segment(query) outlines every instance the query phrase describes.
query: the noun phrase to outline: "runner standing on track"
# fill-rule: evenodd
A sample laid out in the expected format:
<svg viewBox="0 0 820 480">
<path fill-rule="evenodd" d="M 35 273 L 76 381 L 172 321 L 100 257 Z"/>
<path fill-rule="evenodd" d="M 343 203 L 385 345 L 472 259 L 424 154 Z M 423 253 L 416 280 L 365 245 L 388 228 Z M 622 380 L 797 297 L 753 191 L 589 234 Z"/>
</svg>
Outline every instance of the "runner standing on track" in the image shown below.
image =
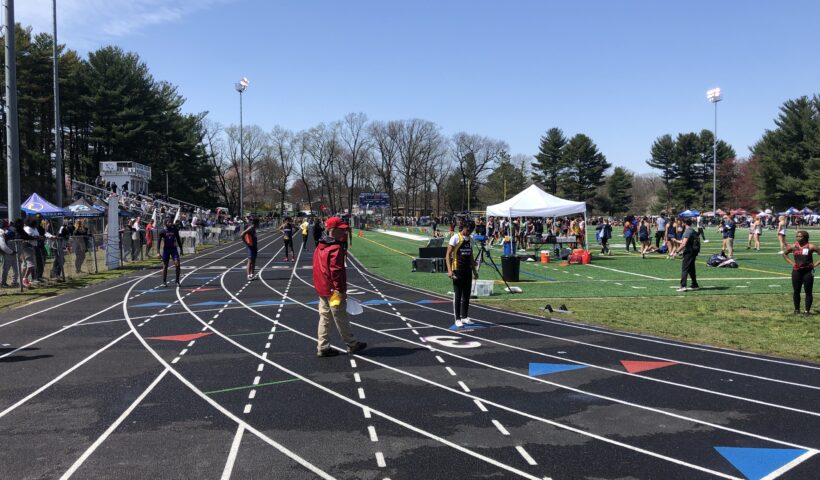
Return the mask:
<svg viewBox="0 0 820 480">
<path fill-rule="evenodd" d="M 809 234 L 806 230 L 801 230 L 796 233 L 796 244 L 793 246 L 788 246 L 783 252 L 783 258 L 793 266 L 792 275 L 794 314 L 800 314 L 800 293 L 801 289 L 805 289 L 805 315 L 810 315 L 813 299 L 813 292 L 814 270 L 820 264 L 820 260 L 814 262 L 812 257 L 814 252 L 820 254 L 820 248 L 813 244 L 809 243 Z M 794 261 L 787 257 L 789 253 L 794 253 Z"/>
<path fill-rule="evenodd" d="M 474 228 L 474 224 L 466 219 L 460 221 L 460 231 L 450 238 L 445 258 L 447 263 L 448 275 L 453 281 L 454 295 L 453 307 L 456 327 L 461 327 L 466 324 L 468 325 L 473 323 L 468 314 L 472 281 L 472 277 L 479 278 L 473 254 L 470 235 L 470 231 Z"/>
<path fill-rule="evenodd" d="M 166 219 L 164 229 L 160 231 L 157 247 L 158 255 L 163 260 L 163 287 L 167 287 L 167 272 L 170 259 L 173 258 L 176 271 L 176 286 L 180 287 L 180 261 L 182 242 L 178 230 L 174 225 L 172 219 Z"/>
<path fill-rule="evenodd" d="M 307 250 L 308 240 L 308 236 L 309 222 L 306 216 L 304 220 L 300 225 L 302 237 L 302 250 Z"/>
<path fill-rule="evenodd" d="M 241 237 L 247 248 L 248 259 L 247 262 L 247 278 L 249 281 L 255 279 L 255 262 L 257 257 L 258 251 L 257 235 L 256 232 L 259 225 L 259 218 L 252 218 L 248 227 L 241 232 Z"/>
<path fill-rule="evenodd" d="M 283 234 L 283 238 L 285 254 L 284 261 L 289 261 L 288 252 L 289 248 L 293 257 L 290 261 L 295 261 L 295 253 L 293 243 L 294 226 L 290 217 L 286 217 L 283 224 L 281 225 L 279 229 Z"/>
</svg>

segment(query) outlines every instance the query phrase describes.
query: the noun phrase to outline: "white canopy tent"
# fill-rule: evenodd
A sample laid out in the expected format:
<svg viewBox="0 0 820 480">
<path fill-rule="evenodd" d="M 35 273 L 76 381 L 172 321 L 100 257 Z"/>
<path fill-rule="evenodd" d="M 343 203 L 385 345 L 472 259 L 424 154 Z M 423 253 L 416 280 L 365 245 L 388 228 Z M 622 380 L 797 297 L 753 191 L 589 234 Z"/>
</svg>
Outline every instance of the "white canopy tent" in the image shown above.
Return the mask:
<svg viewBox="0 0 820 480">
<path fill-rule="evenodd" d="M 498 204 L 488 206 L 486 212 L 487 217 L 505 217 L 511 220 L 514 217 L 557 217 L 580 213 L 584 213 L 584 221 L 586 225 L 586 203 L 567 200 L 552 195 L 542 190 L 535 185 L 531 185 L 510 199 Z"/>
<path fill-rule="evenodd" d="M 486 216 L 505 217 L 554 217 L 570 215 L 576 213 L 586 213 L 586 203 L 567 200 L 548 194 L 535 185 L 531 185 L 527 188 L 505 202 L 488 206 L 486 212 Z"/>
</svg>

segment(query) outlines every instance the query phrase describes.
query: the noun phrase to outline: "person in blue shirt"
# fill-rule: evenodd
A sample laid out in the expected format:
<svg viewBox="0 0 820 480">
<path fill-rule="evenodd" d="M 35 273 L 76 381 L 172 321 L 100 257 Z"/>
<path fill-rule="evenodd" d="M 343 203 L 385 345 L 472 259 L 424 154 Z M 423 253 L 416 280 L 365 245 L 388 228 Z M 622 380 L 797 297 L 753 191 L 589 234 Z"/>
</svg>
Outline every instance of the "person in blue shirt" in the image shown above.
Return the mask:
<svg viewBox="0 0 820 480">
<path fill-rule="evenodd" d="M 158 256 L 162 259 L 163 265 L 163 287 L 167 287 L 167 273 L 169 261 L 173 258 L 176 271 L 176 286 L 180 287 L 180 261 L 182 242 L 177 228 L 173 223 L 172 219 L 165 220 L 165 227 L 160 231 L 157 248 L 158 252 Z"/>
</svg>

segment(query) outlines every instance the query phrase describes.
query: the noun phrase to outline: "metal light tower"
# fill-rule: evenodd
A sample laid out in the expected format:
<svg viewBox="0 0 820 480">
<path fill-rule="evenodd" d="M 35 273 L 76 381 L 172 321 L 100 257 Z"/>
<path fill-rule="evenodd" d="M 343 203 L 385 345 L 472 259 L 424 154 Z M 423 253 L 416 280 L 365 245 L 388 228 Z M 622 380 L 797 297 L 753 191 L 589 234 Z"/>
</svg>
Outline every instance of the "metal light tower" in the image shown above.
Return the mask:
<svg viewBox="0 0 820 480">
<path fill-rule="evenodd" d="M 249 84 L 248 78 L 244 77 L 235 84 L 235 88 L 239 94 L 240 104 L 240 158 L 239 181 L 240 188 L 239 199 L 239 215 L 240 219 L 244 219 L 244 187 L 243 183 L 244 161 L 244 146 L 243 123 L 243 105 L 242 100 L 243 94 Z"/>
<path fill-rule="evenodd" d="M 63 196 L 64 182 L 61 139 L 61 128 L 60 115 L 58 55 L 57 32 L 57 19 L 56 0 L 53 0 L 53 74 L 54 106 L 54 119 L 55 137 L 54 142 L 55 150 L 56 190 L 56 202 L 58 207 L 63 208 Z"/>
<path fill-rule="evenodd" d="M 6 137 L 7 145 L 6 151 L 8 182 L 8 219 L 11 223 L 20 215 L 21 209 L 20 174 L 18 124 L 16 69 L 15 35 L 14 0 L 2 0 L 5 8 L 3 29 L 5 34 L 5 93 L 6 100 L 5 107 L 6 129 L 7 133 Z"/>
<path fill-rule="evenodd" d="M 721 88 L 715 88 L 707 91 L 707 97 L 708 101 L 714 104 L 715 108 L 714 138 L 713 147 L 713 215 L 717 216 L 716 211 L 716 159 L 717 137 L 717 103 L 722 100 Z"/>
</svg>

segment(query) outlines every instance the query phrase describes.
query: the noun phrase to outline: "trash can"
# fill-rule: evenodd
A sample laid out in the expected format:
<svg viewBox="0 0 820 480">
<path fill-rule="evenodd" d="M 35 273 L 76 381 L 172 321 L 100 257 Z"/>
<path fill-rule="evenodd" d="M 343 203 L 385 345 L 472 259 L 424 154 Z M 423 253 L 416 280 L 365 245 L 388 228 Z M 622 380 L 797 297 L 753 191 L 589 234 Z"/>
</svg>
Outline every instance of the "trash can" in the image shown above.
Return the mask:
<svg viewBox="0 0 820 480">
<path fill-rule="evenodd" d="M 520 275 L 520 259 L 515 256 L 502 256 L 501 260 L 502 264 L 502 274 L 504 279 L 508 282 L 518 282 Z"/>
</svg>

